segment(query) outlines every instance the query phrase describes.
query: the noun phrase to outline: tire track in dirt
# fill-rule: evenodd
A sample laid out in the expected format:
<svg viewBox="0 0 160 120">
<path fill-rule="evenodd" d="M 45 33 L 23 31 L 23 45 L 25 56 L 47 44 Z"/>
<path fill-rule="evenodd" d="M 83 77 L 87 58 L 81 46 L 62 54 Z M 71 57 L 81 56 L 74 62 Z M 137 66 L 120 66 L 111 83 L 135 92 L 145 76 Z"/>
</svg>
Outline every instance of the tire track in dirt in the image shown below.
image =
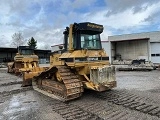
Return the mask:
<svg viewBox="0 0 160 120">
<path fill-rule="evenodd" d="M 97 93 L 94 97 L 101 98 L 99 99 L 107 100 L 109 102 L 113 103 L 117 105 L 124 106 L 122 107 L 128 108 L 132 110 L 135 110 L 141 112 L 145 114 L 150 114 L 148 115 L 159 117 L 160 119 L 160 106 L 155 105 L 152 103 L 147 102 L 145 101 L 147 98 L 140 96 L 136 95 L 126 91 L 127 90 L 123 91 L 113 90 L 114 91 L 109 91 L 101 93 Z"/>
</svg>

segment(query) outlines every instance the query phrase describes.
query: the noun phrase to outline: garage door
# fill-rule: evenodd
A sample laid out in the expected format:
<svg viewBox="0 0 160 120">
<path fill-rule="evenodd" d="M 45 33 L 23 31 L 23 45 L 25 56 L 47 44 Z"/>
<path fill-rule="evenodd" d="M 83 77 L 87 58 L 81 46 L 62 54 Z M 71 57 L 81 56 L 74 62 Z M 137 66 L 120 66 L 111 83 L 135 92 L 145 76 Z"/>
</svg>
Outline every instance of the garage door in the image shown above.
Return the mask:
<svg viewBox="0 0 160 120">
<path fill-rule="evenodd" d="M 154 63 L 160 63 L 160 43 L 151 43 L 151 61 Z"/>
<path fill-rule="evenodd" d="M 145 58 L 144 59 L 148 60 L 148 55 L 149 57 L 148 50 L 148 40 L 131 40 L 129 41 L 117 42 L 116 47 L 116 54 L 120 54 L 122 58 L 122 59 L 126 60 L 139 59 Z"/>
</svg>

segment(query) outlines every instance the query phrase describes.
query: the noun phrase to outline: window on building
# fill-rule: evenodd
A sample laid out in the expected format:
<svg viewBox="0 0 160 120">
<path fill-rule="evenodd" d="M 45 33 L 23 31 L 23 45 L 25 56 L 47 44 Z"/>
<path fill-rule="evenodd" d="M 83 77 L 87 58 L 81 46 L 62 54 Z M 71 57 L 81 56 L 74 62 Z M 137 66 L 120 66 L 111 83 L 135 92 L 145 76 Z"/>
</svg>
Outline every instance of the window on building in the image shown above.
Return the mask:
<svg viewBox="0 0 160 120">
<path fill-rule="evenodd" d="M 160 56 L 160 54 L 156 54 L 156 56 Z"/>
<path fill-rule="evenodd" d="M 151 54 L 152 57 L 156 56 L 154 55 L 156 54 Z"/>
<path fill-rule="evenodd" d="M 152 57 L 159 57 L 160 55 L 160 54 L 151 54 Z"/>
</svg>

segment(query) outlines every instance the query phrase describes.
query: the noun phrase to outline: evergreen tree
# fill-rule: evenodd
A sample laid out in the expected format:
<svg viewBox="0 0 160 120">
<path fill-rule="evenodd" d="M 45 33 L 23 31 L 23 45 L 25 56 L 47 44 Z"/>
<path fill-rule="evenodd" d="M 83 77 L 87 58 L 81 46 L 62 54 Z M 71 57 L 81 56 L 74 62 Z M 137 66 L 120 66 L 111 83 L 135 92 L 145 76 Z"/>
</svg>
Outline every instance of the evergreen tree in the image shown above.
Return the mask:
<svg viewBox="0 0 160 120">
<path fill-rule="evenodd" d="M 35 50 L 37 47 L 37 42 L 32 36 L 31 39 L 28 40 L 28 45 L 34 47 Z"/>
</svg>

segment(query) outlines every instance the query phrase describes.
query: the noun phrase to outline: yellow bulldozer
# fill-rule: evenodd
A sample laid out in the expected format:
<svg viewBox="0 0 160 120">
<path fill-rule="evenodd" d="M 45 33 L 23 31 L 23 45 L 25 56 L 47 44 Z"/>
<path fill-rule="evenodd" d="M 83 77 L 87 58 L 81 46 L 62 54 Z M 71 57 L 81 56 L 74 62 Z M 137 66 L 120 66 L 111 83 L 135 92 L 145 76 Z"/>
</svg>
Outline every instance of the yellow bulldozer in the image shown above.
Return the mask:
<svg viewBox="0 0 160 120">
<path fill-rule="evenodd" d="M 32 81 L 32 85 L 34 89 L 42 93 L 51 97 L 55 94 L 59 98 L 66 101 L 71 100 L 77 98 L 81 96 L 85 88 L 90 89 L 96 91 L 105 91 L 116 87 L 115 72 L 115 67 L 110 65 L 109 58 L 104 49 L 102 49 L 100 35 L 103 31 L 103 26 L 98 24 L 87 22 L 82 23 L 77 23 L 71 24 L 68 28 L 67 26 L 64 32 L 63 31 L 64 37 L 64 45 L 59 47 L 59 50 L 53 52 L 50 57 L 50 66 L 47 70 L 45 69 L 39 71 L 39 69 L 27 71 L 23 70 L 23 83 L 29 83 L 25 81 Z"/>
<path fill-rule="evenodd" d="M 12 62 L 8 62 L 7 66 L 8 68 L 8 73 L 12 73 L 16 75 L 22 75 L 20 74 L 24 72 L 23 71 L 27 72 L 28 71 L 33 71 L 33 68 L 37 68 L 40 69 L 39 72 L 42 71 L 44 71 L 44 68 L 40 68 L 38 62 L 39 59 L 37 55 L 34 54 L 34 48 L 30 46 L 19 46 L 18 48 L 17 46 L 18 52 L 18 54 L 17 52 L 15 58 L 14 56 L 14 61 Z M 22 86 L 24 86 L 31 85 L 31 81 L 27 81 L 23 81 Z M 25 75 L 23 75 L 24 77 L 25 77 Z M 24 79 L 26 78 L 24 78 L 22 78 Z M 25 84 L 24 82 L 25 82 L 26 82 Z M 29 82 L 28 84 L 27 82 Z"/>
</svg>

